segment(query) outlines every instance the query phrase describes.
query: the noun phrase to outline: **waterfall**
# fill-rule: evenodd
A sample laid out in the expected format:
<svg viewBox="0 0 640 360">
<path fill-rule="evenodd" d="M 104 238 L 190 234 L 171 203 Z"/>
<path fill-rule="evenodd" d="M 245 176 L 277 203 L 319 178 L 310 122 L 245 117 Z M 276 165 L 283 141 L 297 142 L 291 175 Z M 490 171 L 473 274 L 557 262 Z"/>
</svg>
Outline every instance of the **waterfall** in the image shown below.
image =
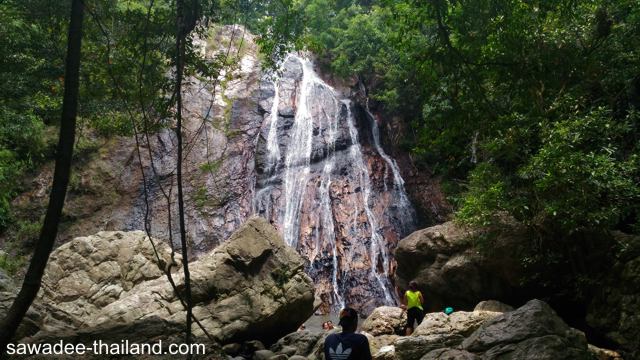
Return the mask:
<svg viewBox="0 0 640 360">
<path fill-rule="evenodd" d="M 415 211 L 406 193 L 404 186 L 404 181 L 401 176 L 397 162 L 389 156 L 386 153 L 382 147 L 380 139 L 379 130 L 375 116 L 371 112 L 369 106 L 369 98 L 367 98 L 365 108 L 367 116 L 370 122 L 372 136 L 375 148 L 378 153 L 384 160 L 386 164 L 385 171 L 385 181 L 387 170 L 390 167 L 392 172 L 394 185 L 394 192 L 397 197 L 398 201 L 397 205 L 402 215 L 401 219 L 404 227 L 412 227 L 415 217 Z M 386 189 L 386 180 L 385 182 L 385 191 Z"/>
<path fill-rule="evenodd" d="M 268 153 L 267 164 L 267 173 L 272 174 L 277 167 L 280 159 L 280 151 L 277 136 L 278 109 L 279 99 L 279 94 L 278 85 L 277 81 L 274 81 L 274 94 L 273 103 L 271 108 L 271 112 L 269 118 L 269 130 L 267 142 L 267 149 Z"/>
<path fill-rule="evenodd" d="M 389 305 L 395 302 L 391 289 L 388 270 L 389 266 L 389 254 L 384 250 L 383 240 L 378 231 L 377 220 L 370 207 L 371 183 L 369 172 L 364 162 L 358 135 L 351 109 L 350 101 L 342 100 L 348 110 L 348 120 L 349 132 L 352 144 L 350 153 L 356 167 L 360 171 L 359 178 L 363 196 L 362 204 L 364 205 L 365 214 L 371 230 L 370 252 L 371 264 L 371 274 L 379 284 L 384 294 L 385 300 Z M 377 272 L 378 258 L 379 254 L 382 256 L 383 268 L 383 276 Z"/>
<path fill-rule="evenodd" d="M 336 309 L 354 301 L 368 301 L 373 305 L 396 304 L 396 299 L 390 278 L 393 261 L 390 252 L 392 245 L 411 228 L 404 226 L 413 220 L 412 209 L 404 189 L 404 182 L 395 161 L 386 154 L 380 144 L 378 127 L 372 114 L 368 111 L 373 139 L 373 149 L 361 146 L 351 103 L 318 76 L 310 60 L 291 54 L 283 63 L 282 75 L 271 83 L 273 90 L 273 101 L 265 114 L 262 132 L 263 144 L 258 146 L 264 153 L 254 195 L 253 212 L 270 220 L 281 230 L 286 243 L 295 248 L 308 260 L 308 270 L 328 307 Z M 371 165 L 384 163 L 384 174 L 371 174 Z M 393 176 L 393 187 L 389 190 L 385 182 L 389 168 Z"/>
<path fill-rule="evenodd" d="M 300 93 L 293 128 L 293 133 L 285 159 L 285 201 L 286 205 L 283 225 L 285 242 L 293 247 L 297 247 L 299 231 L 298 223 L 303 193 L 307 184 L 310 171 L 313 128 L 313 120 L 312 113 L 314 105 L 313 99 L 321 90 L 332 91 L 330 87 L 326 86 L 314 73 L 308 60 L 300 59 L 303 67 L 303 75 L 300 87 Z"/>
</svg>

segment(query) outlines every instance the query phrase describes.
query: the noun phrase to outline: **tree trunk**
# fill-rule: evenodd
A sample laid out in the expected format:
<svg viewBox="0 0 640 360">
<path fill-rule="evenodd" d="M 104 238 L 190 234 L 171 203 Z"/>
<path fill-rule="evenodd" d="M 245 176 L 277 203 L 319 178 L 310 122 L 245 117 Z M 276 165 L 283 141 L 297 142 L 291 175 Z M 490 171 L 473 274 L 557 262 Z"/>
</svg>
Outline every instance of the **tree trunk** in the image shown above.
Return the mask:
<svg viewBox="0 0 640 360">
<path fill-rule="evenodd" d="M 50 254 L 57 236 L 59 222 L 61 217 L 70 175 L 75 133 L 75 125 L 78 105 L 79 83 L 79 75 L 82 29 L 84 6 L 82 0 L 73 0 L 71 9 L 65 75 L 65 86 L 62 110 L 59 141 L 56 154 L 56 161 L 51 191 L 47 210 L 36 247 L 28 269 L 25 276 L 21 289 L 0 325 L 0 349 L 4 355 L 8 343 L 12 340 L 21 321 L 37 295 L 41 285 L 41 280 Z"/>
<path fill-rule="evenodd" d="M 176 104 L 176 133 L 178 145 L 177 164 L 177 180 L 178 200 L 179 224 L 181 247 L 181 251 L 183 259 L 184 283 L 185 287 L 184 299 L 187 311 L 186 318 L 186 336 L 185 340 L 186 344 L 191 344 L 192 310 L 192 299 L 188 261 L 188 254 L 185 223 L 182 173 L 183 147 L 182 124 L 182 99 L 181 95 L 185 56 L 185 39 L 187 31 L 185 24 L 185 12 L 183 0 L 177 0 L 177 26 L 176 49 L 176 82 L 175 86 Z M 189 353 L 188 358 L 192 358 Z"/>
</svg>

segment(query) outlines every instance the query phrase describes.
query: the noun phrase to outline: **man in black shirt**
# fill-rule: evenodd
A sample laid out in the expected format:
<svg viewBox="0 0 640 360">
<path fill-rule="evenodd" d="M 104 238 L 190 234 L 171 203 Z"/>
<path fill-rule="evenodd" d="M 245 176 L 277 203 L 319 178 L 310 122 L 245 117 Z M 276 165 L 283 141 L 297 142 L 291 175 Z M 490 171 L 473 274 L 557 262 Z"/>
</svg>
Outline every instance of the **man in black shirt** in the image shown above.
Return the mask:
<svg viewBox="0 0 640 360">
<path fill-rule="evenodd" d="M 357 328 L 358 316 L 356 310 L 349 308 L 345 308 L 340 313 L 340 319 L 339 324 L 342 328 L 342 332 L 329 335 L 325 340 L 324 346 L 325 360 L 371 360 L 371 355 L 368 340 L 364 335 L 354 333 Z"/>
</svg>

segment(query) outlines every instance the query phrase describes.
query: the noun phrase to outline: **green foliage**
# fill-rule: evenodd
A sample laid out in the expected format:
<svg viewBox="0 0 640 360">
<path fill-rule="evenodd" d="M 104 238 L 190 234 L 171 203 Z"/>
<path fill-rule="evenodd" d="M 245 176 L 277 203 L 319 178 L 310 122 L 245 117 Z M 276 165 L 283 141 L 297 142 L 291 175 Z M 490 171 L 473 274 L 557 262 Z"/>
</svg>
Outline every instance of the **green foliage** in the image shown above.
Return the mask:
<svg viewBox="0 0 640 360">
<path fill-rule="evenodd" d="M 8 225 L 8 221 L 10 217 L 10 202 L 14 195 L 15 197 L 16 185 L 18 182 L 18 178 L 22 171 L 22 166 L 19 162 L 15 161 L 15 154 L 8 150 L 0 150 L 0 229 L 4 228 Z"/>
<path fill-rule="evenodd" d="M 637 203 L 640 198 L 640 188 L 637 181 L 640 174 L 640 156 L 635 152 L 625 155 L 619 147 L 631 130 L 630 124 L 638 121 L 637 114 L 633 112 L 619 122 L 612 122 L 610 111 L 599 108 L 579 117 L 573 117 L 557 122 L 542 132 L 543 144 L 538 151 L 520 171 L 520 176 L 532 185 L 530 203 L 537 207 L 536 211 L 537 221 L 552 226 L 559 226 L 562 233 L 572 233 L 577 231 L 598 228 L 613 228 L 624 218 L 638 209 Z"/>
<path fill-rule="evenodd" d="M 4 253 L 0 253 L 0 269 L 4 270 L 8 275 L 14 275 L 23 267 L 24 263 L 24 258 L 20 256 L 16 257 L 3 252 Z"/>
<path fill-rule="evenodd" d="M 201 210 L 202 209 L 207 205 L 208 199 L 207 191 L 206 187 L 203 186 L 198 188 L 193 196 L 193 200 L 195 205 L 197 209 Z"/>
<path fill-rule="evenodd" d="M 483 252 L 491 249 L 496 234 L 491 232 L 516 220 L 531 232 L 523 238 L 513 255 L 526 268 L 522 284 L 540 294 L 551 294 L 569 302 L 586 300 L 606 267 L 611 247 L 607 234 L 611 229 L 640 233 L 640 45 L 640 8 L 635 0 L 522 1 L 502 0 L 437 0 L 431 1 L 385 0 L 370 1 L 304 0 L 300 3 L 307 27 L 303 37 L 307 47 L 320 53 L 320 58 L 342 77 L 358 80 L 365 85 L 374 110 L 406 121 L 405 147 L 411 148 L 417 166 L 435 171 L 442 177 L 445 189 L 456 206 L 456 220 L 491 230 L 474 240 L 474 245 Z M 595 234 L 593 239 L 586 239 L 584 234 Z"/>
<path fill-rule="evenodd" d="M 211 161 L 208 161 L 200 165 L 200 170 L 204 173 L 216 173 L 222 164 L 223 160 L 222 158 Z"/>
<path fill-rule="evenodd" d="M 175 63 L 175 40 L 176 2 L 167 0 L 112 0 L 86 3 L 83 33 L 78 123 L 82 133 L 76 144 L 74 161 L 82 162 L 98 149 L 95 137 L 130 136 L 137 132 L 152 132 L 171 125 L 175 100 L 173 79 L 169 75 Z M 0 233 L 13 223 L 11 233 L 18 231 L 18 219 L 12 219 L 10 200 L 28 185 L 19 180 L 53 158 L 57 125 L 59 121 L 64 80 L 64 63 L 70 7 L 68 2 L 53 2 L 42 0 L 7 0 L 0 2 L 0 91 L 0 201 Z M 245 24 L 257 32 L 268 62 L 272 63 L 289 48 L 289 41 L 301 27 L 293 10 L 294 1 L 286 0 L 262 1 L 200 0 L 186 3 L 188 16 L 194 27 L 187 40 L 185 74 L 210 83 L 216 82 L 223 70 L 235 66 L 236 57 L 221 53 L 210 58 L 201 56 L 199 45 L 195 40 L 211 33 L 211 24 Z M 238 47 L 237 56 L 248 50 L 244 35 L 233 38 L 233 46 Z M 83 192 L 77 178 L 72 178 L 71 190 Z M 210 44 L 210 48 L 221 44 Z"/>
<path fill-rule="evenodd" d="M 274 1 L 265 1 L 253 10 L 258 11 L 260 16 L 256 16 L 257 21 L 250 21 L 251 28 L 259 35 L 256 39 L 256 43 L 258 44 L 263 55 L 263 67 L 274 68 L 277 63 L 291 50 L 302 46 L 300 41 L 304 27 L 304 18 L 302 17 L 301 8 L 297 6 L 297 0 L 276 0 Z"/>
<path fill-rule="evenodd" d="M 458 204 L 457 218 L 467 223 L 488 226 L 510 216 L 543 232 L 565 237 L 582 230 L 623 228 L 629 231 L 638 221 L 640 172 L 638 166 L 638 107 L 640 103 L 640 39 L 632 34 L 640 30 L 640 11 L 633 1 L 588 1 L 528 2 L 504 0 L 460 1 L 441 0 L 426 2 L 380 0 L 371 2 L 324 0 L 305 0 L 301 5 L 308 25 L 305 39 L 308 47 L 319 51 L 337 73 L 345 77 L 356 76 L 369 87 L 369 96 L 378 102 L 378 109 L 402 116 L 415 136 L 409 145 L 420 165 L 437 170 L 449 184 L 462 183 L 451 194 Z"/>
<path fill-rule="evenodd" d="M 493 165 L 488 163 L 483 163 L 476 167 L 470 174 L 468 188 L 466 195 L 462 198 L 457 215 L 458 219 L 470 224 L 484 226 L 489 226 L 499 222 L 500 213 L 505 211 L 507 207 L 507 186 L 505 183 L 504 175 L 500 174 L 500 169 Z"/>
<path fill-rule="evenodd" d="M 15 237 L 15 242 L 21 246 L 29 247 L 35 244 L 39 236 L 41 226 L 41 222 L 37 221 L 19 220 L 17 223 Z"/>
</svg>

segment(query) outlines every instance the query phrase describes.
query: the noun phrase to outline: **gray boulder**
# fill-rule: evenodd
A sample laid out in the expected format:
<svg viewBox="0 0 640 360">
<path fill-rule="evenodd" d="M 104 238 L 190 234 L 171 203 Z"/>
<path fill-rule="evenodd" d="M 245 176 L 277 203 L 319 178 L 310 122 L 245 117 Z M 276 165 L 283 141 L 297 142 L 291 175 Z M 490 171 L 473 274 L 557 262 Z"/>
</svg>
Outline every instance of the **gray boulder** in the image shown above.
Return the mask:
<svg viewBox="0 0 640 360">
<path fill-rule="evenodd" d="M 482 354 L 483 358 L 490 359 L 589 359 L 590 355 L 587 348 L 587 343 L 583 333 L 571 328 L 544 302 L 537 300 L 532 300 L 515 311 L 502 314 L 486 322 L 476 331 L 462 343 L 462 349 L 478 354 Z"/>
<path fill-rule="evenodd" d="M 290 357 L 291 356 L 295 355 L 298 351 L 299 350 L 295 347 L 291 346 L 283 346 L 278 353 L 283 354 Z"/>
<path fill-rule="evenodd" d="M 468 312 L 460 311 L 447 315 L 441 312 L 431 313 L 426 314 L 423 321 L 415 330 L 412 336 L 444 336 L 453 337 L 457 336 L 463 338 L 469 336 L 485 322 L 496 317 L 502 313 L 487 311 L 478 311 Z"/>
<path fill-rule="evenodd" d="M 395 349 L 396 348 L 392 345 L 387 345 L 389 346 L 384 346 L 379 349 L 372 357 L 374 360 L 396 360 Z"/>
<path fill-rule="evenodd" d="M 478 360 L 481 358 L 476 355 L 472 353 L 463 350 L 448 348 L 444 348 L 431 351 L 421 358 L 421 360 Z"/>
<path fill-rule="evenodd" d="M 275 355 L 268 359 L 271 360 L 287 360 L 289 359 L 287 355 L 283 354 L 277 354 L 279 355 Z"/>
<path fill-rule="evenodd" d="M 393 356 L 395 359 L 395 347 L 393 344 L 401 337 L 397 335 L 384 335 L 374 336 L 366 332 L 360 332 L 366 336 L 369 342 L 370 351 L 373 356 L 376 357 L 388 358 Z"/>
<path fill-rule="evenodd" d="M 420 359 L 426 354 L 437 349 L 454 347 L 459 345 L 485 322 L 498 316 L 500 313 L 484 311 L 475 311 L 473 312 L 455 312 L 449 315 L 439 312 L 426 314 L 422 323 L 418 326 L 410 337 L 400 338 L 395 343 L 395 352 L 398 359 L 405 360 L 413 360 Z"/>
<path fill-rule="evenodd" d="M 394 345 L 396 358 L 399 360 L 419 360 L 426 354 L 437 349 L 449 346 L 445 343 L 435 342 L 423 336 L 410 336 L 408 337 L 402 337 L 395 341 Z"/>
<path fill-rule="evenodd" d="M 275 355 L 272 351 L 268 350 L 257 350 L 253 355 L 253 360 L 267 360 L 271 359 Z"/>
<path fill-rule="evenodd" d="M 457 312 L 447 315 L 441 312 L 433 313 L 428 313 L 421 324 L 416 328 L 413 334 L 409 337 L 400 338 L 394 343 L 396 356 L 399 360 L 415 360 L 423 358 L 428 353 L 432 356 L 442 356 L 445 358 L 458 359 L 454 357 L 446 357 L 438 352 L 430 353 L 435 350 L 452 348 L 458 346 L 484 323 L 502 314 L 501 313 L 485 311 L 476 311 L 472 312 Z M 460 356 L 458 353 L 452 350 L 452 352 L 448 352 L 446 356 L 453 356 L 454 353 Z"/>
<path fill-rule="evenodd" d="M 482 301 L 475 306 L 474 311 L 486 311 L 502 313 L 512 311 L 515 309 L 511 306 L 495 300 L 485 300 L 487 301 Z"/>
<path fill-rule="evenodd" d="M 163 269 L 171 269 L 173 279 L 181 292 L 184 282 L 179 258 L 172 260 L 167 246 L 156 241 L 160 262 L 156 260 L 148 238 L 141 232 L 102 232 L 94 236 L 77 238 L 53 251 L 43 282 L 43 289 L 37 303 L 55 305 L 56 309 L 70 317 L 63 325 L 53 322 L 53 311 L 45 310 L 39 332 L 31 341 L 61 338 L 89 341 L 96 339 L 107 341 L 145 341 L 180 338 L 184 330 L 185 312 L 163 273 Z M 303 271 L 303 262 L 299 255 L 284 243 L 274 228 L 262 219 L 252 218 L 219 247 L 190 264 L 191 279 L 194 304 L 193 312 L 203 328 L 193 325 L 194 341 L 222 344 L 254 339 L 272 342 L 298 327 L 313 311 L 314 292 L 311 280 Z"/>
<path fill-rule="evenodd" d="M 415 280 L 425 296 L 426 305 L 428 309 L 436 311 L 448 306 L 463 309 L 472 309 L 480 300 L 496 298 L 500 299 L 507 298 L 518 288 L 518 280 L 521 269 L 512 252 L 513 245 L 524 233 L 518 226 L 506 227 L 492 243 L 491 257 L 481 254 L 473 246 L 475 237 L 482 235 L 479 231 L 463 227 L 451 221 L 415 232 L 400 241 L 394 253 L 398 264 L 396 279 L 400 288 L 406 288 L 409 281 Z"/>
<path fill-rule="evenodd" d="M 305 330 L 303 331 L 299 331 L 293 332 L 285 336 L 272 345 L 271 349 L 274 353 L 285 354 L 290 356 L 297 355 L 307 357 L 315 354 L 317 356 L 321 351 L 324 344 L 324 340 L 329 333 L 330 332 L 314 332 Z M 292 347 L 295 350 L 292 354 Z"/>
<path fill-rule="evenodd" d="M 307 360 L 307 357 L 306 357 L 299 355 L 294 355 L 288 358 L 291 360 Z"/>
<path fill-rule="evenodd" d="M 622 356 L 617 352 L 612 350 L 600 348 L 595 346 L 589 343 L 588 348 L 589 352 L 594 356 L 596 360 L 623 360 Z"/>
<path fill-rule="evenodd" d="M 532 300 L 514 311 L 504 313 L 481 311 L 467 312 L 457 312 L 448 317 L 440 313 L 428 314 L 412 336 L 400 338 L 394 343 L 396 358 L 400 360 L 425 360 L 438 359 L 465 360 L 482 359 L 486 360 L 563 359 L 592 359 L 584 334 L 569 327 L 544 301 Z"/>
<path fill-rule="evenodd" d="M 374 309 L 373 311 L 362 324 L 361 329 L 366 332 L 374 336 L 385 335 L 394 335 L 392 334 L 400 335 L 404 334 L 407 321 L 407 316 L 405 311 L 398 307 L 383 306 Z"/>
</svg>

